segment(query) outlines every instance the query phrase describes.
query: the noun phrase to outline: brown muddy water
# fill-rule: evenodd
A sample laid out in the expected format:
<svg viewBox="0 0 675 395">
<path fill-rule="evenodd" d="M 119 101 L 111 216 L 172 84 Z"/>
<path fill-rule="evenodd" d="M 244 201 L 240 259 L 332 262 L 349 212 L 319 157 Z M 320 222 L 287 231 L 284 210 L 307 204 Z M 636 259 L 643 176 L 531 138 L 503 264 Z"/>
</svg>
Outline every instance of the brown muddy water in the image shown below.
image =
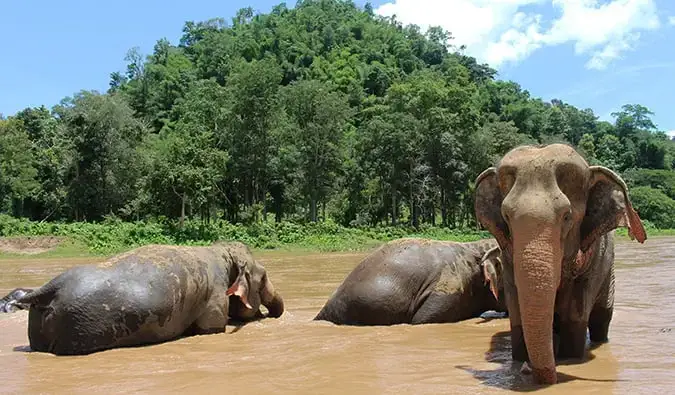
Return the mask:
<svg viewBox="0 0 675 395">
<path fill-rule="evenodd" d="M 247 325 L 235 331 L 230 326 L 225 334 L 198 336 L 152 346 L 104 351 L 86 356 L 64 357 L 29 352 L 26 330 L 28 313 L 0 314 L 0 392 L 17 394 L 44 393 L 76 394 L 81 393 L 219 393 L 255 394 L 278 393 L 307 394 L 477 394 L 535 390 L 528 377 L 519 375 L 520 364 L 511 362 L 507 319 L 474 319 L 454 324 L 378 327 L 341 327 L 311 320 L 350 270 L 364 257 L 366 253 L 295 255 L 284 253 L 259 253 L 276 287 L 284 296 L 287 310 L 281 318 L 265 320 Z M 610 342 L 590 351 L 588 360 L 581 363 L 558 365 L 560 384 L 536 390 L 543 393 L 571 393 L 669 394 L 675 392 L 675 253 L 675 238 L 654 238 L 641 245 L 636 242 L 620 241 L 616 248 L 617 284 L 615 312 L 610 331 Z M 70 266 L 88 263 L 84 260 L 25 259 L 0 261 L 0 295 L 18 286 L 37 287 Z"/>
</svg>

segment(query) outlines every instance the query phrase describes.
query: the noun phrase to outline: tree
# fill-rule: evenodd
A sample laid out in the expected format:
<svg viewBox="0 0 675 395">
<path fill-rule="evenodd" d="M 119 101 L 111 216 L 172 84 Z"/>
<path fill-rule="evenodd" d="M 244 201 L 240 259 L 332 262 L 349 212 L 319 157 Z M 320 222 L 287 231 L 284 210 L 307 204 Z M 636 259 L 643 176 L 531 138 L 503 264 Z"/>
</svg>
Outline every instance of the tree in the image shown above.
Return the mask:
<svg viewBox="0 0 675 395">
<path fill-rule="evenodd" d="M 93 91 L 81 91 L 72 98 L 65 99 L 54 109 L 63 129 L 62 136 L 70 141 L 73 156 L 68 171 L 68 196 L 75 220 L 100 219 L 105 215 L 117 213 L 136 193 L 135 185 L 141 171 L 135 164 L 136 147 L 142 142 L 146 134 L 143 123 L 133 117 L 133 112 L 120 95 L 103 95 Z"/>
<path fill-rule="evenodd" d="M 33 161 L 33 167 L 37 170 L 36 180 L 40 185 L 24 200 L 23 209 L 23 214 L 34 220 L 45 220 L 55 216 L 67 215 L 66 205 L 67 199 L 67 175 L 73 163 L 72 141 L 64 134 L 65 130 L 53 116 L 51 112 L 44 107 L 28 108 L 17 113 L 16 118 L 22 121 L 31 142 L 31 150 Z"/>
<path fill-rule="evenodd" d="M 264 203 L 269 188 L 270 176 L 270 160 L 275 154 L 275 137 L 280 124 L 280 104 L 278 98 L 279 85 L 281 81 L 281 72 L 273 59 L 268 58 L 258 61 L 240 62 L 228 82 L 227 87 L 233 99 L 228 121 L 229 131 L 225 140 L 220 143 L 227 145 L 231 160 L 231 170 L 236 176 L 229 180 L 239 196 L 230 196 L 229 200 L 243 203 L 245 207 L 251 207 L 255 204 Z M 236 207 L 231 208 L 237 211 Z"/>
<path fill-rule="evenodd" d="M 23 215 L 23 200 L 29 196 L 38 185 L 35 180 L 37 173 L 33 165 L 33 160 L 29 137 L 21 120 L 14 118 L 10 118 L 6 120 L 0 120 L 0 208 L 11 208 L 15 215 Z"/>
<path fill-rule="evenodd" d="M 326 198 L 329 191 L 334 185 L 334 181 L 340 172 L 343 159 L 343 153 L 342 146 L 345 133 L 351 113 L 346 96 L 331 89 L 330 85 L 315 81 L 299 81 L 288 86 L 284 92 L 284 106 L 292 122 L 290 139 L 294 144 L 299 154 L 298 168 L 304 174 L 301 178 L 302 189 L 309 201 L 310 211 L 310 220 L 314 222 L 318 220 L 317 206 L 320 201 Z"/>
<path fill-rule="evenodd" d="M 185 22 L 178 44 L 161 37 L 147 56 L 134 47 L 126 54 L 126 68 L 111 73 L 107 93 L 80 91 L 53 108 L 29 108 L 1 121 L 0 152 L 0 211 L 39 220 L 102 220 L 113 214 L 127 220 L 168 218 L 169 223 L 200 219 L 206 222 L 216 217 L 235 223 L 251 224 L 265 222 L 270 209 L 276 221 L 336 220 L 345 225 L 407 224 L 417 227 L 427 224 L 460 227 L 474 226 L 473 185 L 476 176 L 517 145 L 562 142 L 575 146 L 591 164 L 602 164 L 626 175 L 636 185 L 658 189 L 669 195 L 665 173 L 675 167 L 675 144 L 654 126 L 652 111 L 639 104 L 627 104 L 617 111 L 612 122 L 600 121 L 591 109 L 582 109 L 558 99 L 542 100 L 514 81 L 498 80 L 496 70 L 464 54 L 466 47 L 454 45 L 451 33 L 434 26 L 423 32 L 419 26 L 402 24 L 397 18 L 376 16 L 371 4 L 361 9 L 351 0 L 301 0 L 291 8 L 282 3 L 263 14 L 247 7 L 227 17 Z M 657 210 L 647 215 L 664 223 Z M 644 193 L 654 203 L 663 197 Z"/>
</svg>

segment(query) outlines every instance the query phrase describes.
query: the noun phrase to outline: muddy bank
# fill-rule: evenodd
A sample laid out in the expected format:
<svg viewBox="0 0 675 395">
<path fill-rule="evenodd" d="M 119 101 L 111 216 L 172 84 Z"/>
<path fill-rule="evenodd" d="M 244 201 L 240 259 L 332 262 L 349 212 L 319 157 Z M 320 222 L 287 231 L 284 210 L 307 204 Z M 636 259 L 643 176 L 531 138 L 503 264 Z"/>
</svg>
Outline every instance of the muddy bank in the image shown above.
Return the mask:
<svg viewBox="0 0 675 395">
<path fill-rule="evenodd" d="M 61 243 L 65 241 L 65 237 L 53 236 L 19 236 L 15 237 L 0 237 L 0 253 L 31 255 L 36 255 L 50 251 L 58 247 Z"/>
</svg>

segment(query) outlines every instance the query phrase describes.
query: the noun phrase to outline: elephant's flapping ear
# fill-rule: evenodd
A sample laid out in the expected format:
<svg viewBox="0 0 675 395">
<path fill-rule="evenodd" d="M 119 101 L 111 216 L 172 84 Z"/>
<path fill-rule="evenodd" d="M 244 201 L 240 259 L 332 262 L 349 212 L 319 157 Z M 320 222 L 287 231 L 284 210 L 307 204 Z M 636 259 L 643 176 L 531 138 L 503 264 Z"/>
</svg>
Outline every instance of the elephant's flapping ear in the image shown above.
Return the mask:
<svg viewBox="0 0 675 395">
<path fill-rule="evenodd" d="M 495 247 L 486 252 L 481 259 L 481 265 L 485 283 L 489 283 L 490 289 L 496 300 L 499 300 L 499 281 L 501 266 L 500 257 L 501 251 L 499 247 Z"/>
<path fill-rule="evenodd" d="M 502 249 L 510 249 L 510 231 L 501 213 L 501 209 L 503 197 L 498 183 L 496 169 L 495 167 L 490 167 L 484 171 L 476 178 L 475 187 L 475 196 L 474 207 L 477 220 L 484 227 L 494 236 Z"/>
<path fill-rule="evenodd" d="M 239 297 L 244 305 L 249 309 L 253 307 L 249 304 L 248 297 L 250 289 L 250 285 L 246 273 L 246 269 L 245 265 L 237 265 L 239 270 L 238 276 L 232 285 L 227 289 L 226 294 L 228 296 L 235 295 Z"/>
<path fill-rule="evenodd" d="M 630 239 L 636 239 L 643 244 L 647 237 L 645 230 L 639 216 L 632 206 L 628 193 L 628 189 L 624 181 L 615 173 L 606 167 L 598 166 L 590 166 L 591 176 L 589 183 L 590 187 L 587 203 L 585 216 L 580 227 L 581 237 L 581 251 L 586 252 L 598 237 L 619 227 L 627 227 Z"/>
</svg>

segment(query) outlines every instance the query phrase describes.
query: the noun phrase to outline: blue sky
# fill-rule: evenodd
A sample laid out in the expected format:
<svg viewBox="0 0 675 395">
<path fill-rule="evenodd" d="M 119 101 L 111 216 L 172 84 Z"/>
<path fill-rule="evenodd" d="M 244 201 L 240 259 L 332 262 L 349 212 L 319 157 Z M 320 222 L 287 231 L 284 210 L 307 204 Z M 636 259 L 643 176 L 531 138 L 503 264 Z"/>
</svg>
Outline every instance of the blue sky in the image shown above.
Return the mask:
<svg viewBox="0 0 675 395">
<path fill-rule="evenodd" d="M 467 44 L 467 53 L 498 68 L 500 78 L 515 80 L 532 93 L 547 100 L 558 98 L 582 108 L 590 108 L 603 119 L 611 120 L 610 113 L 627 103 L 642 103 L 655 113 L 654 120 L 660 130 L 675 131 L 675 113 L 672 109 L 675 89 L 675 0 L 373 0 L 373 7 L 382 15 L 396 14 L 399 21 L 421 25 L 441 25 L 452 32 L 458 44 Z M 260 12 L 268 12 L 280 0 L 193 0 L 189 2 L 149 0 L 138 1 L 119 0 L 111 7 L 96 6 L 92 1 L 63 0 L 59 2 L 36 2 L 22 1 L 4 2 L 1 13 L 0 36 L 4 38 L 3 60 L 0 64 L 0 113 L 10 115 L 28 106 L 46 105 L 50 107 L 81 89 L 107 90 L 110 72 L 125 70 L 124 57 L 128 49 L 138 46 L 143 53 L 149 53 L 157 40 L 164 37 L 176 44 L 185 21 L 224 17 L 229 20 L 238 9 L 249 5 Z"/>
</svg>

